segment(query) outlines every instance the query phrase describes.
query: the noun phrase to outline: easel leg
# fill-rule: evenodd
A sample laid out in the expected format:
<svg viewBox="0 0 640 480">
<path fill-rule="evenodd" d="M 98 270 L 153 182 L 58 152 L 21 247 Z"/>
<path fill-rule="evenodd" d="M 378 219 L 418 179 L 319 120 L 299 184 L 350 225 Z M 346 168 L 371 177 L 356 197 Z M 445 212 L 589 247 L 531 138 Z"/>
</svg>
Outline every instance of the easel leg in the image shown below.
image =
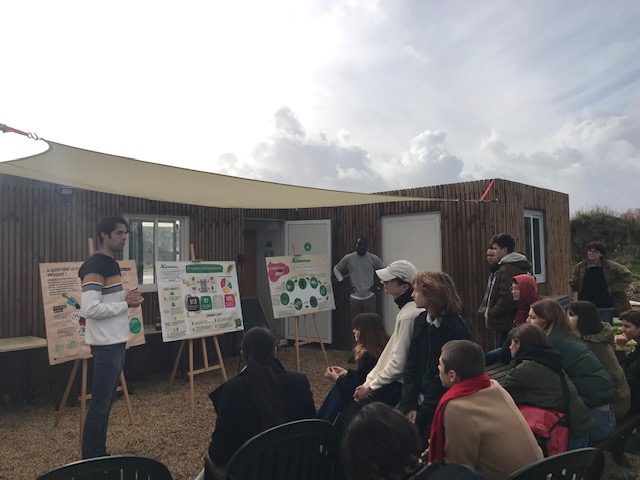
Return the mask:
<svg viewBox="0 0 640 480">
<path fill-rule="evenodd" d="M 174 364 L 170 378 L 169 383 L 173 383 L 178 367 L 184 347 L 185 340 L 181 340 L 178 352 Z"/>
<path fill-rule="evenodd" d="M 193 340 L 189 338 L 189 371 L 188 373 L 190 385 L 190 397 L 192 414 L 196 413 L 195 412 L 194 397 L 194 373 L 193 344 Z"/>
<path fill-rule="evenodd" d="M 206 343 L 206 338 L 202 336 L 201 340 L 201 344 L 203 355 L 203 366 L 207 371 L 209 368 L 208 355 Z"/>
<path fill-rule="evenodd" d="M 81 404 L 80 419 L 80 442 L 82 447 L 82 440 L 83 436 L 86 413 L 87 389 L 88 359 L 83 359 L 82 362 L 81 392 L 80 399 Z"/>
<path fill-rule="evenodd" d="M 223 378 L 226 383 L 227 379 L 227 375 L 223 360 L 217 336 L 214 336 L 213 339 L 215 348 L 217 353 L 219 365 L 220 365 Z"/>
<path fill-rule="evenodd" d="M 126 382 L 124 372 L 120 372 L 120 382 L 126 405 L 131 425 L 135 425 L 132 408 Z"/>
<path fill-rule="evenodd" d="M 323 353 L 327 367 L 329 367 L 328 357 L 323 343 L 320 335 L 318 326 L 315 313 L 312 317 L 314 323 L 317 337 L 319 343 Z"/>
<path fill-rule="evenodd" d="M 58 408 L 54 422 L 54 426 L 58 426 L 61 417 L 66 404 L 78 370 L 80 359 L 75 359 L 64 393 Z"/>
<path fill-rule="evenodd" d="M 297 371 L 300 372 L 300 357 L 299 346 L 300 348 L 299 342 L 300 344 L 299 335 L 299 317 L 295 316 L 295 347 L 296 357 Z"/>
</svg>

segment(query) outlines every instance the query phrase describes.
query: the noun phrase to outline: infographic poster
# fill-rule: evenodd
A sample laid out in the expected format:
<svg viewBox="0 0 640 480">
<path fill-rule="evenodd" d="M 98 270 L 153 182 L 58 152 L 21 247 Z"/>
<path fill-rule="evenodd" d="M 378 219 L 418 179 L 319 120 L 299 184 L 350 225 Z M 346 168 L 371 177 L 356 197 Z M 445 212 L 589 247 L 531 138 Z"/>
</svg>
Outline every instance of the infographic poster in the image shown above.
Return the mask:
<svg viewBox="0 0 640 480">
<path fill-rule="evenodd" d="M 201 262 L 156 262 L 156 270 L 163 339 L 165 342 L 213 335 L 243 330 L 243 321 L 235 262 L 213 261 Z"/>
<path fill-rule="evenodd" d="M 325 255 L 299 255 L 293 256 L 269 257 L 265 259 L 273 308 L 274 318 L 283 318 L 308 314 L 335 309 L 335 304 L 327 260 Z"/>
<path fill-rule="evenodd" d="M 83 262 L 67 262 L 65 263 L 43 263 L 39 264 L 49 360 L 51 365 L 57 364 L 76 359 L 90 357 L 90 348 L 85 342 L 85 320 L 80 314 L 82 289 L 78 272 Z M 143 324 L 142 310 L 140 306 L 129 309 L 129 339 L 127 343 L 127 347 L 137 346 L 145 343 Z M 119 260 L 124 291 L 138 287 L 136 266 L 134 260 Z"/>
</svg>

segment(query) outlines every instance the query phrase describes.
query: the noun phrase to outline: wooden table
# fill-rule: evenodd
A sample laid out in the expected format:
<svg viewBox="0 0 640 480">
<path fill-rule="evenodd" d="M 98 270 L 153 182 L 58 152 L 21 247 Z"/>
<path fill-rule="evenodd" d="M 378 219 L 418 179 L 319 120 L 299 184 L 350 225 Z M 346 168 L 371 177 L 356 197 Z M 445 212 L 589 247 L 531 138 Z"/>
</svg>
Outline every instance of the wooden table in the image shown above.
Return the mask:
<svg viewBox="0 0 640 480">
<path fill-rule="evenodd" d="M 16 352 L 47 347 L 47 340 L 44 338 L 32 336 L 24 336 L 26 337 L 0 338 L 0 354 L 8 354 Z M 31 403 L 33 396 L 33 387 L 31 384 L 31 372 L 32 368 L 31 355 L 27 355 L 26 368 L 27 386 L 27 402 Z"/>
</svg>

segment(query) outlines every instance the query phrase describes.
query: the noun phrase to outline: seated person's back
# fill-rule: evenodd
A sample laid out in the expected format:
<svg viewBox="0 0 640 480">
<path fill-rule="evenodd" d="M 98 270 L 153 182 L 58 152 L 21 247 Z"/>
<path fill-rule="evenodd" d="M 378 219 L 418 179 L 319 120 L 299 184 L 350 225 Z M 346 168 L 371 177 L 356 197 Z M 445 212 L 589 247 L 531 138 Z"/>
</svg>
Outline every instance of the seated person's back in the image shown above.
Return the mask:
<svg viewBox="0 0 640 480">
<path fill-rule="evenodd" d="M 238 376 L 230 380 L 213 391 L 210 396 L 217 413 L 216 426 L 208 449 L 211 460 L 216 464 L 222 465 L 226 464 L 239 447 L 252 437 L 270 428 L 286 422 L 315 417 L 315 408 L 308 380 L 304 374 L 287 372 L 282 365 L 275 357 L 276 340 L 272 333 L 264 327 L 255 327 L 245 333 L 242 346 L 242 353 L 248 364 Z"/>
</svg>

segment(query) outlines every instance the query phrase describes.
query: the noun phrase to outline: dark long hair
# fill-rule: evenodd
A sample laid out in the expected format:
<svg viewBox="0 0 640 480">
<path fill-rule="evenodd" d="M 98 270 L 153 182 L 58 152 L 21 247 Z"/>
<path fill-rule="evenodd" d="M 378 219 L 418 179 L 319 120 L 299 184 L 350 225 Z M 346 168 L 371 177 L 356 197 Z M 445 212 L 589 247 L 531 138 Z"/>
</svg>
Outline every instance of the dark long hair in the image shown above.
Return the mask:
<svg viewBox="0 0 640 480">
<path fill-rule="evenodd" d="M 363 353 L 367 352 L 374 358 L 379 358 L 388 341 L 389 337 L 382 323 L 380 316 L 375 313 L 362 313 L 354 316 L 354 328 L 360 330 L 359 339 L 354 348 L 354 356 L 356 360 L 359 360 Z"/>
<path fill-rule="evenodd" d="M 247 365 L 246 372 L 248 376 L 251 394 L 259 414 L 262 429 L 267 429 L 280 424 L 286 422 L 283 403 L 283 393 L 272 369 L 273 365 L 277 362 L 275 356 L 276 338 L 270 330 L 264 327 L 253 327 L 244 334 L 242 345 L 242 353 Z"/>
<path fill-rule="evenodd" d="M 571 303 L 567 309 L 567 312 L 572 313 L 577 317 L 577 324 L 576 326 L 581 336 L 592 335 L 602 332 L 603 327 L 602 323 L 599 317 L 597 309 L 593 303 L 586 301 L 577 301 Z"/>
<path fill-rule="evenodd" d="M 399 480 L 403 478 L 418 466 L 418 458 L 422 450 L 420 437 L 416 428 L 403 415 L 386 404 L 374 402 L 359 409 L 347 427 L 342 440 L 341 453 L 348 480 Z"/>
</svg>

